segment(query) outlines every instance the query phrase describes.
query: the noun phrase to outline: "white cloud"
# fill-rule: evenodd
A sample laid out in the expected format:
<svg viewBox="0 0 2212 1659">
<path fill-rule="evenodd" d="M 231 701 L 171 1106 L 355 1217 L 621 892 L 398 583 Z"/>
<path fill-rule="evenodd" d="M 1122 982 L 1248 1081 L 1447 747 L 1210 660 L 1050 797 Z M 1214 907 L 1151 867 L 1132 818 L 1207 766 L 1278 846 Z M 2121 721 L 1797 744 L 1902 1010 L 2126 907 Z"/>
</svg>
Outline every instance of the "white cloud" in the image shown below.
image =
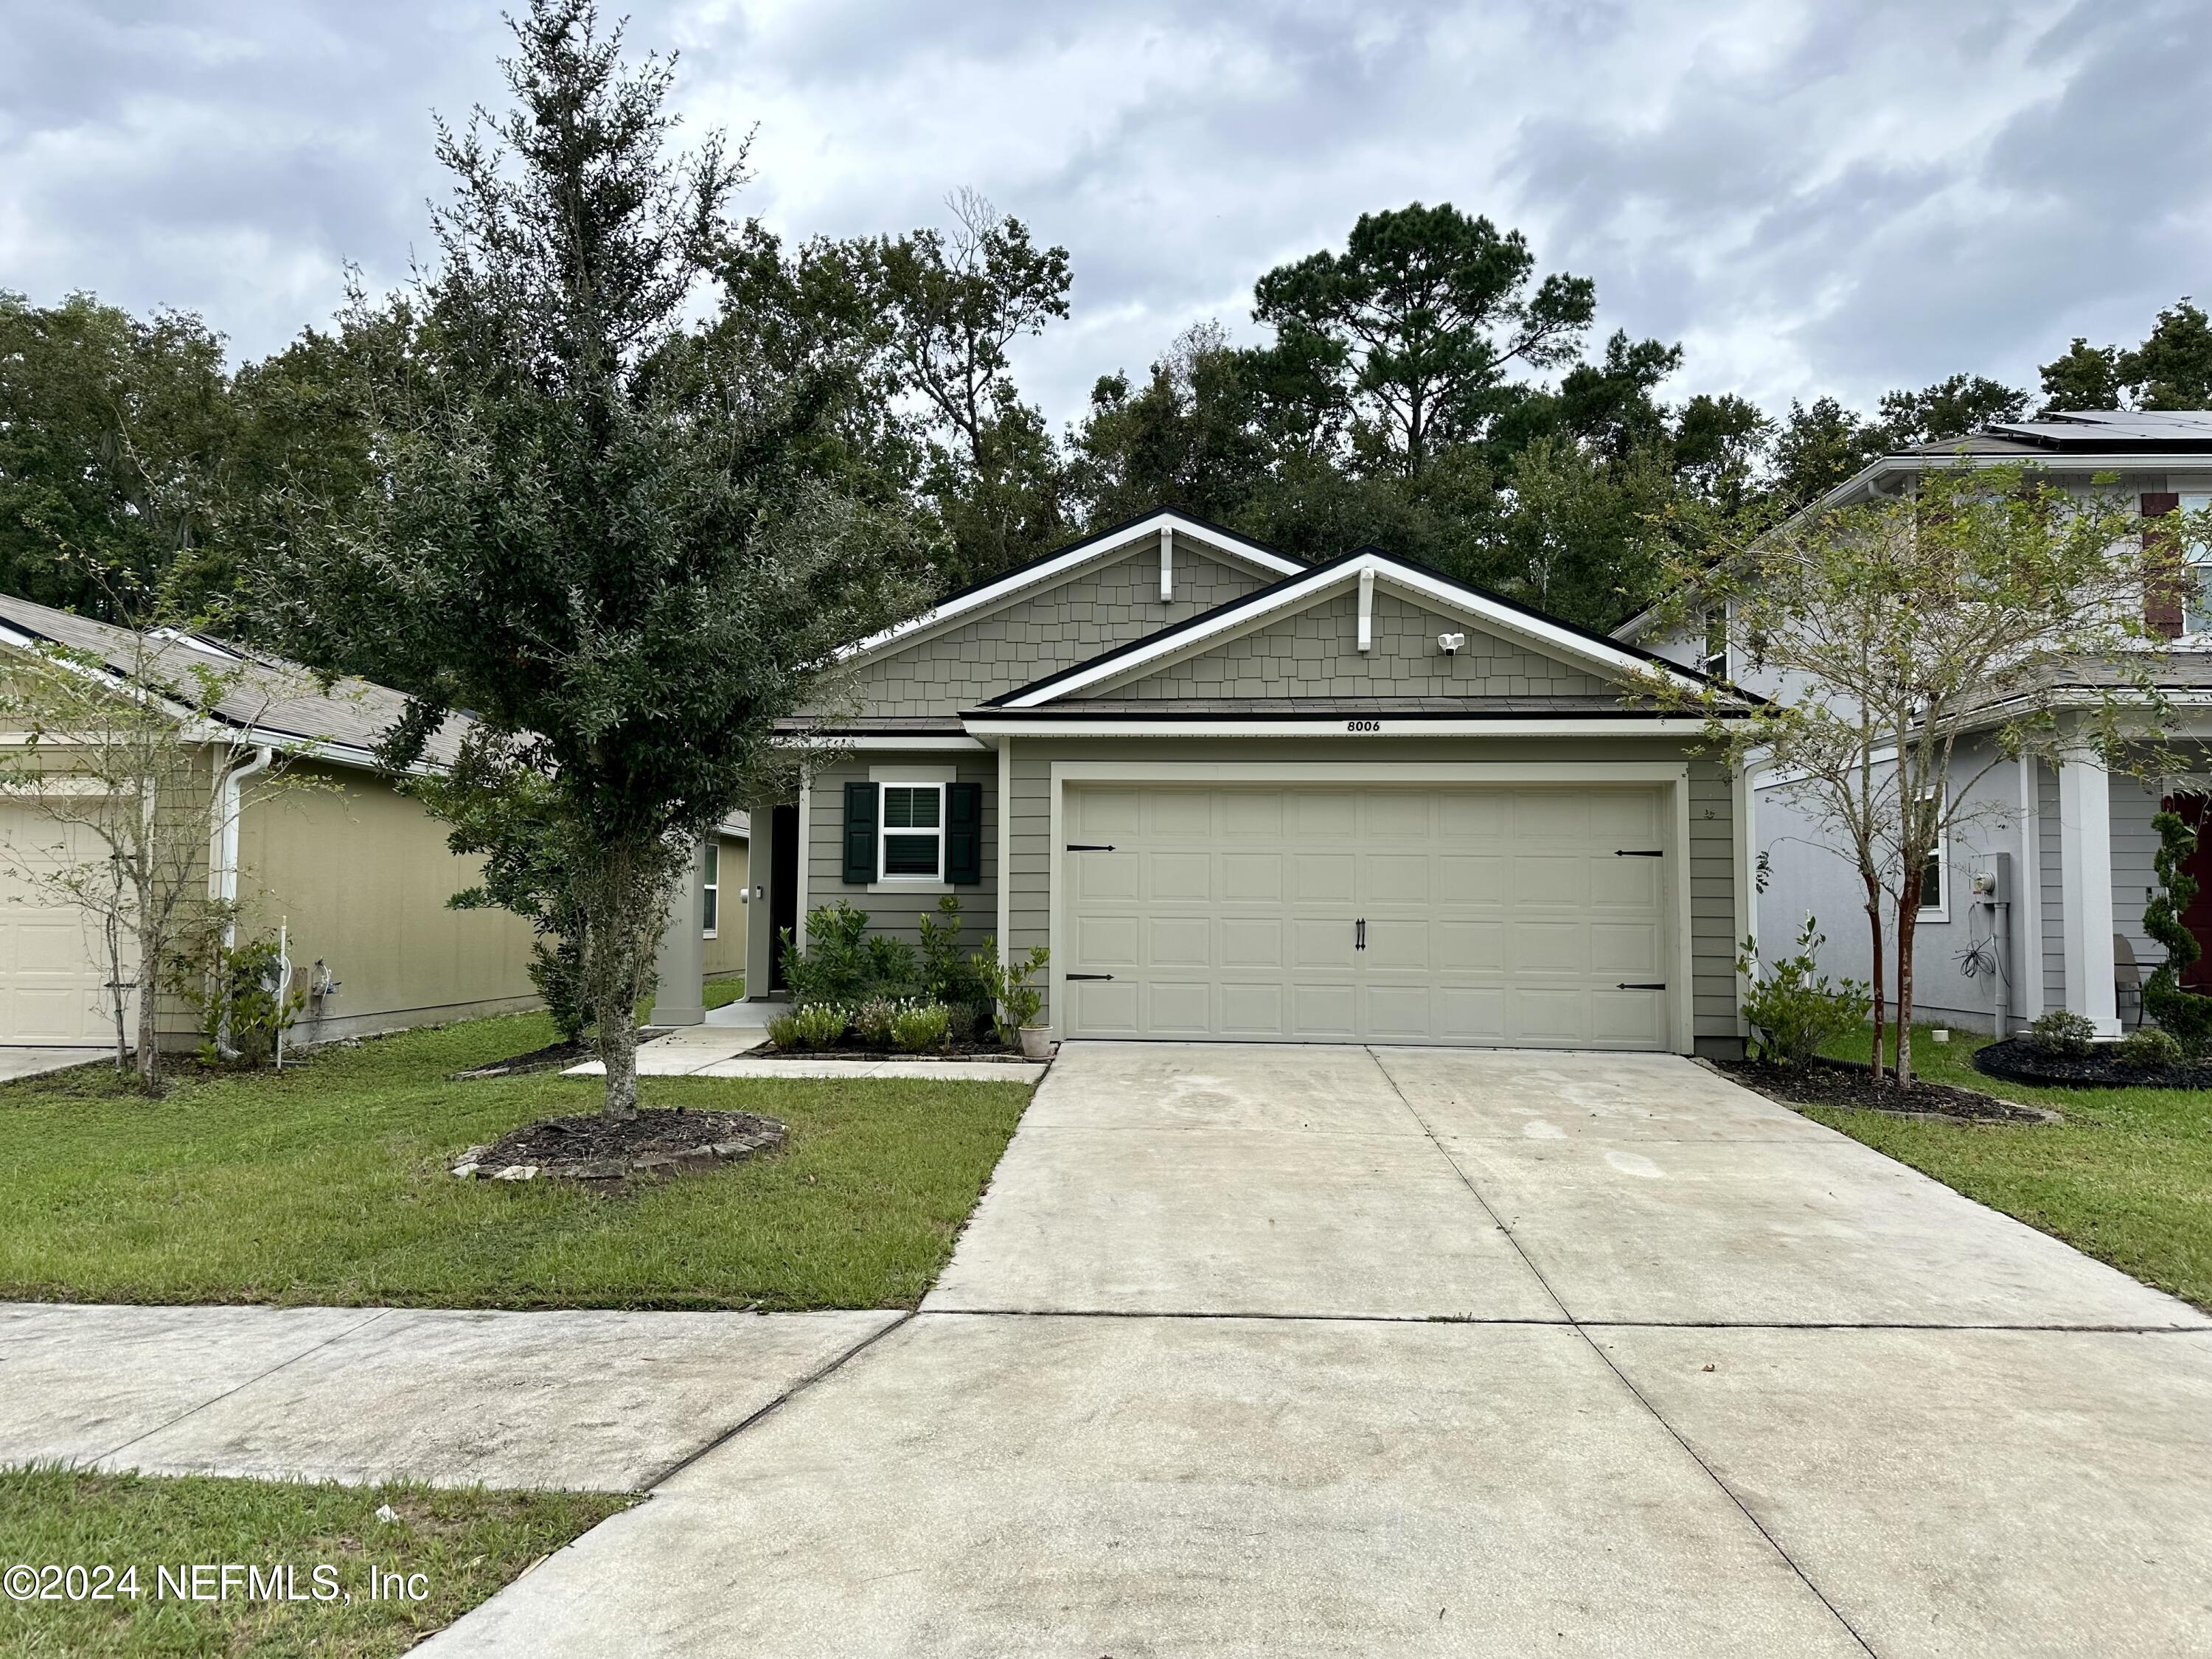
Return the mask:
<svg viewBox="0 0 2212 1659">
<path fill-rule="evenodd" d="M 641 0 L 629 28 L 632 46 L 681 48 L 678 100 L 690 128 L 758 126 L 758 179 L 743 204 L 788 235 L 854 234 L 941 220 L 946 192 L 972 184 L 1073 254 L 1074 317 L 1023 354 L 1024 383 L 1057 422 L 1075 416 L 1097 374 L 1143 368 L 1184 325 L 1210 314 L 1245 332 L 1251 280 L 1272 264 L 1339 242 L 1360 210 L 1445 198 L 1528 231 L 1543 264 L 1597 279 L 1601 325 L 1685 342 L 1684 386 L 1741 390 L 1772 407 L 1830 390 L 1862 402 L 1966 368 L 2023 382 L 2075 332 L 2133 341 L 2159 306 L 2200 288 L 2212 241 L 2203 126 L 2212 14 L 2192 5 L 1974 0 L 1834 8 L 1818 0 L 1658 3 L 1249 4 L 1201 10 L 1148 0 L 1060 8 L 999 0 L 933 8 L 878 0 Z M 389 283 L 428 238 L 423 198 L 440 191 L 428 115 L 497 96 L 495 18 L 428 3 L 251 7 L 193 0 L 129 14 L 0 0 L 0 283 L 47 298 L 81 287 L 137 308 L 167 302 L 200 308 L 246 353 L 269 350 L 335 307 L 344 260 Z"/>
</svg>

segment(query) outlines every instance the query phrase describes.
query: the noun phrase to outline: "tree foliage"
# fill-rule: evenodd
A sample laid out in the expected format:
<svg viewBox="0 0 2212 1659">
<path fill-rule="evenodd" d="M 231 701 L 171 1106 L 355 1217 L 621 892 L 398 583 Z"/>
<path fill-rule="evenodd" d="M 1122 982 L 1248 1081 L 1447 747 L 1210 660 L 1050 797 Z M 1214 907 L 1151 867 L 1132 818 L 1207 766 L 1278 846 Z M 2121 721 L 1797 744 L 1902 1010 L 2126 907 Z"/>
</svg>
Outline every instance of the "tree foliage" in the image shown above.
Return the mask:
<svg viewBox="0 0 2212 1659">
<path fill-rule="evenodd" d="M 2142 985 L 2143 1008 L 2191 1055 L 2202 1055 L 2212 1043 L 2212 997 L 2181 988 L 2181 976 L 2202 955 L 2201 946 L 2185 920 L 2200 885 L 2186 867 L 2197 846 L 2198 831 L 2178 813 L 2167 809 L 2154 815 L 2151 823 L 2160 842 L 2153 862 L 2156 885 L 2142 918 L 2145 933 L 2165 950 L 2165 957 Z"/>
<path fill-rule="evenodd" d="M 606 1067 L 609 1111 L 635 1109 L 635 1005 L 647 991 L 668 895 L 693 846 L 778 767 L 773 723 L 803 703 L 840 644 L 917 609 L 929 573 L 906 514 L 823 476 L 836 377 L 787 372 L 744 331 L 691 328 L 686 313 L 696 287 L 724 267 L 735 235 L 726 210 L 744 177 L 744 157 L 714 134 L 687 155 L 671 155 L 670 64 L 649 58 L 631 67 L 586 0 L 538 0 L 513 24 L 519 50 L 504 66 L 514 105 L 439 134 L 454 195 L 434 216 L 440 260 L 410 296 L 421 325 L 404 353 L 365 358 L 359 392 L 380 476 L 350 515 L 311 503 L 264 574 L 264 601 L 299 655 L 329 672 L 357 672 L 407 693 L 408 711 L 385 745 L 387 763 L 407 766 L 449 718 L 465 713 L 458 773 L 477 788 L 535 793 L 580 925 L 578 976 Z M 378 320 L 364 299 L 353 322 L 373 337 Z"/>
</svg>

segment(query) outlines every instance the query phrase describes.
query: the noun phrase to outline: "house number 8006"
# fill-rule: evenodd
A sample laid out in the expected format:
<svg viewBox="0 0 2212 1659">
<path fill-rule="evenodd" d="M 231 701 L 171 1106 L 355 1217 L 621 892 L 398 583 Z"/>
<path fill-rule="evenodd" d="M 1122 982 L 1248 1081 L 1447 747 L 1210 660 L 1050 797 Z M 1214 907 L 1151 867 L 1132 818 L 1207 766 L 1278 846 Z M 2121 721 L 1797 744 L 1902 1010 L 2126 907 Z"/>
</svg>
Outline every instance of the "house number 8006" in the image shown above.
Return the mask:
<svg viewBox="0 0 2212 1659">
<path fill-rule="evenodd" d="M 1346 731 L 1353 732 L 1378 732 L 1382 729 L 1379 720 L 1365 719 L 1352 719 L 1347 721 Z"/>
</svg>

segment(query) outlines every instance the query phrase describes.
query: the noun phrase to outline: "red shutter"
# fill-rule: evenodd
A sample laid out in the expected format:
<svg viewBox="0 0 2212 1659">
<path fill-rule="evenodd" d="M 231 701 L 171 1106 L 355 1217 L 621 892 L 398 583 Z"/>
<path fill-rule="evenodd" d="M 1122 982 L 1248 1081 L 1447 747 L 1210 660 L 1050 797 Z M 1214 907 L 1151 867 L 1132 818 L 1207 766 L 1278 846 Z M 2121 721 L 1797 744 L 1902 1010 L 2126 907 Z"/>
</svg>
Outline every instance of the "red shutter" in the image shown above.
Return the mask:
<svg viewBox="0 0 2212 1659">
<path fill-rule="evenodd" d="M 2183 588 L 2185 569 L 2160 569 L 2146 586 L 2144 623 L 2151 633 L 2168 639 L 2180 636 L 2185 626 Z M 2141 496 L 2141 514 L 2146 521 L 2174 513 L 2179 506 L 2179 494 L 2167 492 L 2145 492 Z M 2146 523 L 2142 542 L 2146 550 L 2165 550 L 2169 557 L 2159 562 L 2161 567 L 2181 562 L 2173 555 L 2170 538 L 2160 536 L 2156 529 Z"/>
</svg>

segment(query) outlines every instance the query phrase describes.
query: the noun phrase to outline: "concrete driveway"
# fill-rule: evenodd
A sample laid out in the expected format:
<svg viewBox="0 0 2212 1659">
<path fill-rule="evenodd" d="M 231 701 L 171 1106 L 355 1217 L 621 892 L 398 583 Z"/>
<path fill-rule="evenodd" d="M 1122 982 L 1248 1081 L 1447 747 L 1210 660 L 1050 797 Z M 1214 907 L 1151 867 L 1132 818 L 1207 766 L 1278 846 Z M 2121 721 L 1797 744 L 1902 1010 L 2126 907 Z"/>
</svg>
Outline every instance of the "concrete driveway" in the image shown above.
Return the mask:
<svg viewBox="0 0 2212 1659">
<path fill-rule="evenodd" d="M 941 1283 L 917 1314 L 468 1617 L 436 1643 L 450 1653 L 1172 1654 L 2067 1655 L 2212 1653 L 2212 1320 L 1676 1058 L 1392 1049 L 1076 1044 L 1066 1048 L 1034 1102 Z"/>
</svg>

